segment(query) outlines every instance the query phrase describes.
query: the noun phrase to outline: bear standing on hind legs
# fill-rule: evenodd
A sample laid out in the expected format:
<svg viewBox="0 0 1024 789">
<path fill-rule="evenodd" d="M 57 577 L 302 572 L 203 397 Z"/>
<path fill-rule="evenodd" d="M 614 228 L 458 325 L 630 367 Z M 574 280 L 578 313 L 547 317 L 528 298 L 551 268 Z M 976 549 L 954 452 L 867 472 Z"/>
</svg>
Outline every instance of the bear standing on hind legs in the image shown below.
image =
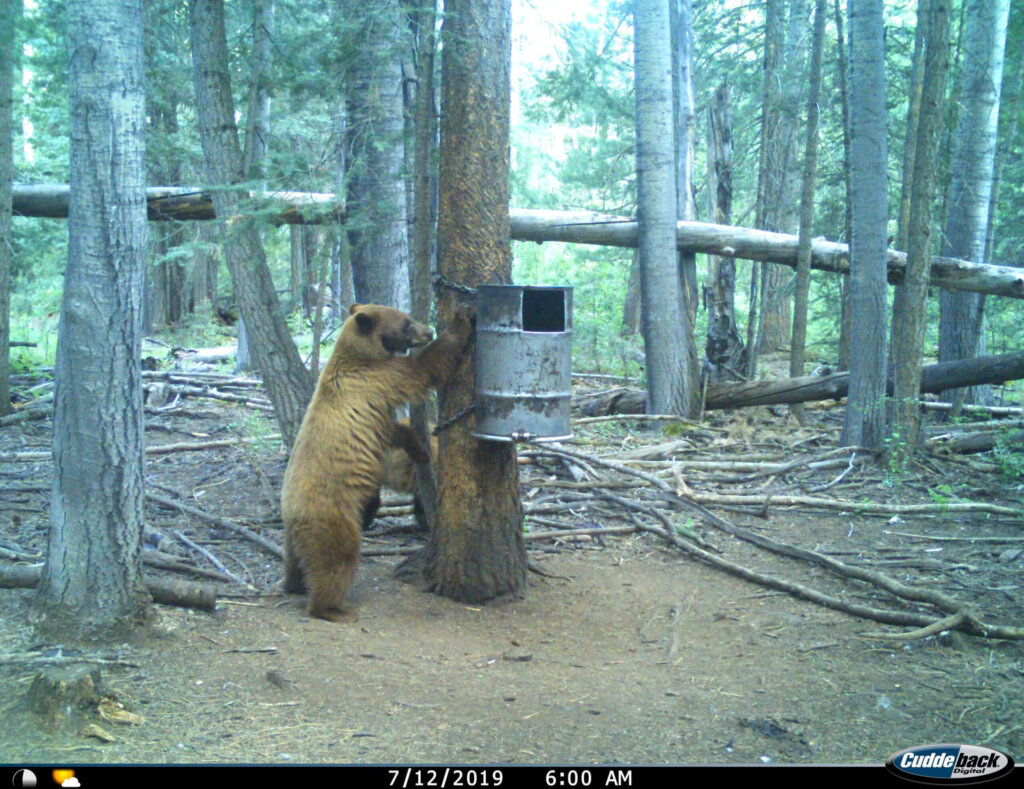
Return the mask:
<svg viewBox="0 0 1024 789">
<path fill-rule="evenodd" d="M 393 307 L 374 305 L 353 305 L 319 381 L 302 423 L 285 472 L 281 501 L 285 530 L 284 591 L 294 593 L 309 592 L 308 614 L 318 618 L 341 622 L 346 616 L 344 602 L 358 562 L 362 524 L 368 507 L 378 500 L 384 452 L 394 443 L 394 408 L 424 400 L 429 390 L 443 384 L 453 372 L 466 347 L 472 328 L 468 311 L 458 310 L 450 327 L 414 357 L 394 355 L 428 344 L 434 332 Z"/>
</svg>

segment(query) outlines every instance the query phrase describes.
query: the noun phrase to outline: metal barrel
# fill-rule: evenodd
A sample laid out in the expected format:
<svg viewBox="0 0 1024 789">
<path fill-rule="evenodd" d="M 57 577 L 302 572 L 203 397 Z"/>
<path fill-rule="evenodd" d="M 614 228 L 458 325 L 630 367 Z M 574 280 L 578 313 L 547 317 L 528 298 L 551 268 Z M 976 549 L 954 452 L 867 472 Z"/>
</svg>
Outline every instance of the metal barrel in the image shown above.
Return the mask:
<svg viewBox="0 0 1024 789">
<path fill-rule="evenodd" d="M 478 287 L 476 300 L 476 426 L 473 435 L 482 439 L 500 441 L 555 441 L 570 438 L 572 311 L 572 287 L 486 286 Z"/>
</svg>

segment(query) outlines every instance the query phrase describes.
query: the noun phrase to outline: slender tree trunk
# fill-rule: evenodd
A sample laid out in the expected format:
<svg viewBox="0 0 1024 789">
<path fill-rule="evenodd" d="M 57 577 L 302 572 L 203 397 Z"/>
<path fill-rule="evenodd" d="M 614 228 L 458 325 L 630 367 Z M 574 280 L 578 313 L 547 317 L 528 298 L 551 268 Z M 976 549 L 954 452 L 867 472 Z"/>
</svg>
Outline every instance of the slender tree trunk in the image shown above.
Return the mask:
<svg viewBox="0 0 1024 789">
<path fill-rule="evenodd" d="M 911 196 L 915 171 L 916 147 L 918 140 L 917 132 L 921 109 L 923 82 L 925 74 L 925 39 L 927 34 L 923 23 L 928 15 L 923 3 L 919 0 L 918 5 L 918 23 L 915 30 L 914 47 L 911 64 L 911 75 L 906 124 L 906 132 L 901 172 L 902 178 L 895 249 L 908 250 L 908 242 Z"/>
<path fill-rule="evenodd" d="M 697 219 L 693 183 L 695 139 L 695 112 L 693 90 L 693 17 L 692 0 L 671 0 L 672 42 L 674 82 L 676 161 L 676 186 L 677 220 L 691 221 Z M 699 298 L 697 290 L 696 253 L 683 250 L 678 252 L 681 279 L 684 293 L 684 316 L 689 316 L 689 325 L 683 329 L 688 335 L 692 334 Z M 688 360 L 692 376 L 697 374 L 695 346 L 691 344 L 694 351 L 692 363 Z"/>
<path fill-rule="evenodd" d="M 509 0 L 447 0 L 443 30 L 440 186 L 438 245 L 439 271 L 447 280 L 473 287 L 483 284 L 508 284 L 511 280 L 511 251 L 509 221 L 509 168 L 511 13 Z M 515 445 L 474 439 L 470 434 L 471 418 L 457 418 L 474 400 L 475 365 L 472 345 L 440 397 L 440 424 L 456 420 L 440 434 L 437 474 L 439 495 L 437 519 L 426 550 L 424 575 L 432 591 L 462 602 L 480 602 L 519 593 L 525 588 L 527 567 L 522 531 L 522 516 Z M 454 315 L 458 294 L 446 288 L 439 296 L 439 315 L 444 323 Z"/>
<path fill-rule="evenodd" d="M 275 23 L 275 0 L 256 0 L 253 14 L 251 69 L 243 155 L 243 170 L 250 179 L 260 182 L 261 188 L 265 188 L 264 162 L 269 141 L 270 123 L 273 51 L 273 43 Z"/>
<path fill-rule="evenodd" d="M 736 265 L 732 258 L 709 255 L 708 292 L 707 302 L 708 318 L 708 331 L 705 354 L 711 366 L 711 382 L 716 383 L 741 377 L 745 374 L 746 360 L 745 348 L 738 331 L 735 310 L 735 291 Z M 732 114 L 729 84 L 723 83 L 716 89 L 708 117 L 708 212 L 710 221 L 720 224 L 727 224 L 731 221 L 732 199 Z"/>
<path fill-rule="evenodd" d="M 275 6 L 273 0 L 255 0 L 252 33 L 251 71 L 242 168 L 246 179 L 258 181 L 262 190 L 266 187 L 263 176 L 263 164 L 269 140 L 270 128 L 272 49 L 273 45 Z M 235 373 L 240 374 L 253 369 L 253 355 L 244 316 L 240 314 L 238 321 L 238 339 L 236 353 Z M 264 233 L 260 230 L 260 243 L 262 247 Z"/>
<path fill-rule="evenodd" d="M 818 106 L 820 94 L 822 57 L 825 23 L 825 0 L 816 0 L 815 7 L 811 61 L 809 68 L 807 110 L 807 125 L 801 195 L 799 231 L 799 242 L 794 299 L 790 365 L 790 377 L 798 377 L 804 374 L 809 289 L 810 285 L 812 227 L 814 212 L 814 194 L 816 170 L 818 134 Z M 793 407 L 793 412 L 798 421 L 803 424 L 803 409 L 801 404 Z"/>
<path fill-rule="evenodd" d="M 414 14 L 414 30 L 417 43 L 417 71 L 415 109 L 414 172 L 412 267 L 412 315 L 417 322 L 429 323 L 431 299 L 430 279 L 435 268 L 433 256 L 436 220 L 433 195 L 437 130 L 434 79 L 436 40 L 435 30 L 436 18 L 436 0 L 424 0 Z"/>
<path fill-rule="evenodd" d="M 291 446 L 313 391 L 313 378 L 304 366 L 289 332 L 270 272 L 257 225 L 243 216 L 240 207 L 245 195 L 244 190 L 226 188 L 213 190 L 213 200 L 217 215 L 224 224 L 223 249 L 234 286 L 241 317 L 245 322 L 254 356 L 276 414 L 285 443 Z M 194 0 L 190 5 L 193 60 L 198 116 L 207 177 L 211 183 L 229 187 L 243 183 L 245 179 L 231 96 L 222 2 L 218 0 Z"/>
<path fill-rule="evenodd" d="M 803 86 L 806 76 L 808 13 L 807 0 L 789 0 L 783 48 L 776 72 L 779 84 L 772 125 L 765 131 L 768 154 L 765 217 L 765 229 L 795 234 L 799 224 L 799 179 L 797 132 L 800 107 L 803 102 Z M 758 339 L 758 353 L 767 353 L 789 347 L 792 318 L 790 290 L 791 278 L 787 272 L 773 265 L 763 267 L 760 295 L 761 299 Z"/>
<path fill-rule="evenodd" d="M 436 181 L 437 123 L 434 71 L 437 44 L 435 31 L 438 0 L 421 0 L 419 7 L 412 10 L 412 27 L 416 50 L 416 74 L 413 179 L 412 235 L 411 246 L 412 255 L 411 300 L 413 317 L 418 322 L 429 323 L 432 299 L 431 278 L 435 270 L 436 215 L 434 197 Z M 437 503 L 437 483 L 431 462 L 417 464 L 415 479 L 415 494 L 431 531 L 436 523 Z M 430 403 L 422 403 L 410 408 L 410 423 L 421 445 L 429 449 L 431 445 L 429 438 Z"/>
<path fill-rule="evenodd" d="M 994 257 L 995 238 L 998 225 L 998 209 L 1001 179 L 1003 167 L 1007 159 L 1013 155 L 1008 148 L 1016 138 L 1020 113 L 1018 109 L 1024 84 L 1024 65 L 1019 62 L 1016 65 L 1016 74 L 1004 73 L 1004 86 L 1001 92 L 1000 107 L 1000 122 L 1002 127 L 998 135 L 998 139 L 1007 141 L 1007 145 L 1001 146 L 997 151 L 996 155 L 990 200 L 984 260 L 989 261 Z"/>
<path fill-rule="evenodd" d="M 918 119 L 914 130 L 917 140 L 913 147 L 915 155 L 910 176 L 912 185 L 907 217 L 907 263 L 902 287 L 896 289 L 893 305 L 893 426 L 891 432 L 891 449 L 896 462 L 905 463 L 913 453 L 919 441 L 919 403 L 921 372 L 925 338 L 928 277 L 932 247 L 932 216 L 936 185 L 935 173 L 939 139 L 942 127 L 946 81 L 949 61 L 950 11 L 949 0 L 918 0 L 918 25 L 923 50 L 921 67 L 923 72 Z"/>
<path fill-rule="evenodd" d="M 765 28 L 764 51 L 762 63 L 762 95 L 760 139 L 755 217 L 755 227 L 763 229 L 768 227 L 769 184 L 774 147 L 774 133 L 778 121 L 779 93 L 779 72 L 784 40 L 782 24 L 783 0 L 765 0 Z M 752 378 L 756 376 L 758 356 L 760 352 L 759 329 L 764 298 L 764 263 L 753 262 L 751 270 L 750 298 L 748 314 L 747 338 L 748 360 L 747 374 Z"/>
<path fill-rule="evenodd" d="M 964 38 L 964 55 L 958 104 L 957 129 L 953 145 L 952 183 L 945 226 L 943 254 L 981 262 L 984 257 L 997 137 L 1000 94 L 1009 7 L 1009 0 L 969 0 Z M 941 292 L 940 297 L 940 324 L 939 361 L 948 361 L 972 357 L 984 352 L 983 331 L 984 297 L 972 294 Z M 966 391 L 943 393 L 957 405 L 968 399 L 972 402 L 984 402 L 991 396 L 988 387 L 978 387 L 970 396 Z"/>
<path fill-rule="evenodd" d="M 692 0 L 672 0 L 670 8 L 673 26 L 674 94 L 676 106 L 675 132 L 676 148 L 676 220 L 694 221 L 696 216 L 693 181 L 695 151 L 695 112 L 693 90 L 693 15 Z M 685 404 L 691 415 L 696 415 L 699 407 L 700 373 L 695 335 L 695 327 L 699 296 L 697 286 L 696 253 L 688 250 L 677 250 L 683 301 L 680 312 L 684 341 L 684 390 L 690 394 L 690 402 Z"/>
<path fill-rule="evenodd" d="M 346 94 L 348 113 L 349 234 L 356 298 L 361 302 L 386 304 L 407 311 L 411 308 L 407 205 L 405 169 L 403 79 L 401 58 L 405 28 L 398 0 L 382 0 L 364 20 L 357 33 L 361 48 L 353 64 L 351 82 Z"/>
<path fill-rule="evenodd" d="M 142 579 L 143 485 L 143 420 L 141 378 L 142 303 L 147 235 L 145 177 L 142 0 L 69 0 L 67 10 L 71 103 L 71 192 L 68 261 L 64 283 L 55 373 L 54 442 L 55 470 L 47 560 L 37 592 L 33 618 L 40 632 L 65 639 L 122 638 L 150 617 L 149 596 Z"/>
<path fill-rule="evenodd" d="M 18 51 L 15 47 L 15 24 L 21 14 L 22 0 L 0 0 L 0 417 L 11 412 L 9 381 L 10 370 L 9 335 L 9 325 L 12 251 L 11 234 L 13 163 L 13 88 Z"/>
<path fill-rule="evenodd" d="M 841 443 L 881 450 L 886 434 L 885 386 L 886 382 L 886 303 L 887 201 L 879 197 L 887 194 L 887 158 L 885 92 L 883 0 L 850 0 L 851 54 L 851 166 L 853 235 L 851 245 L 851 286 L 852 346 L 850 388 Z"/>
<path fill-rule="evenodd" d="M 623 303 L 623 317 L 619 336 L 626 337 L 634 337 L 642 331 L 641 286 L 639 258 L 638 253 L 635 249 L 631 260 L 626 292 Z"/>
<path fill-rule="evenodd" d="M 686 334 L 684 287 L 679 274 L 675 241 L 675 227 L 677 206 L 673 138 L 672 64 L 668 0 L 636 0 L 634 8 L 636 97 L 639 251 L 649 413 L 695 415 L 699 388 L 689 376 L 687 341 L 692 345 L 692 334 Z"/>
<path fill-rule="evenodd" d="M 848 51 L 844 38 L 843 13 L 840 6 L 840 0 L 835 0 L 834 15 L 837 33 L 837 45 L 843 145 L 843 178 L 845 198 L 844 225 L 844 240 L 848 245 L 852 237 L 852 190 L 850 174 L 850 127 L 847 65 L 848 61 Z M 851 353 L 850 282 L 849 273 L 843 273 L 840 288 L 841 315 L 840 335 L 838 353 L 838 370 L 843 371 L 849 370 Z"/>
<path fill-rule="evenodd" d="M 351 261 L 351 250 L 347 229 L 341 224 L 336 227 L 336 235 L 331 258 L 331 270 L 332 312 L 338 324 L 342 323 L 349 313 L 350 306 L 355 302 L 355 297 Z M 335 105 L 337 137 L 335 168 L 335 201 L 341 216 L 347 215 L 347 204 L 348 198 L 346 172 L 347 111 L 344 96 L 339 96 Z"/>
</svg>

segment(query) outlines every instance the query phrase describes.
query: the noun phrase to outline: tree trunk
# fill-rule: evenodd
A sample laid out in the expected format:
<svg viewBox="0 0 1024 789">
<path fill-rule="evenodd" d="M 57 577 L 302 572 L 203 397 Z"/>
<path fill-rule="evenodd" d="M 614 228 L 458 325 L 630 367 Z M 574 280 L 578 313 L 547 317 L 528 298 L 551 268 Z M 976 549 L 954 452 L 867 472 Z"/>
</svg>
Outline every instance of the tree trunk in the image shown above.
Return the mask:
<svg viewBox="0 0 1024 789">
<path fill-rule="evenodd" d="M 794 299 L 790 365 L 790 376 L 796 377 L 804 374 L 808 303 L 810 283 L 812 225 L 814 213 L 814 194 L 816 170 L 818 131 L 818 105 L 820 93 L 822 56 L 825 24 L 825 0 L 816 0 L 815 7 L 811 62 L 809 68 L 807 110 L 807 124 L 801 194 L 799 233 L 799 242 Z M 797 406 L 792 411 L 801 425 L 804 421 L 802 407 Z"/>
<path fill-rule="evenodd" d="M 776 33 L 778 51 L 774 76 L 779 85 L 770 93 L 770 99 L 777 102 L 769 115 L 771 122 L 768 128 L 763 130 L 763 144 L 767 146 L 764 222 L 758 227 L 795 234 L 799 223 L 799 182 L 797 128 L 806 76 L 808 18 L 807 0 L 789 0 L 784 39 L 781 29 L 782 19 L 775 20 L 780 29 Z M 757 345 L 759 355 L 789 347 L 792 316 L 790 292 L 791 276 L 776 266 L 768 265 L 763 268 L 760 294 L 761 302 Z"/>
<path fill-rule="evenodd" d="M 437 10 L 437 0 L 421 0 L 419 7 L 410 11 L 413 34 L 416 45 L 416 80 L 415 85 L 412 238 L 411 314 L 416 321 L 429 324 L 432 300 L 431 277 L 436 269 L 435 262 L 436 217 L 435 204 L 436 168 L 434 164 L 437 145 L 437 120 L 434 73 L 437 44 L 435 30 Z M 435 529 L 437 509 L 437 482 L 430 461 L 416 465 L 414 497 L 419 501 L 429 528 Z M 410 407 L 410 424 L 421 445 L 429 450 L 431 443 L 429 434 L 431 418 L 429 402 Z"/>
<path fill-rule="evenodd" d="M 651 413 L 691 416 L 696 413 L 699 388 L 690 377 L 687 343 L 693 344 L 692 331 L 688 336 L 686 330 L 684 290 L 680 277 L 675 240 L 676 195 L 672 89 L 673 84 L 668 0 L 636 0 L 634 9 L 635 31 L 635 58 L 639 251 L 649 409 Z"/>
<path fill-rule="evenodd" d="M 412 266 L 412 315 L 417 322 L 429 323 L 432 298 L 430 281 L 434 270 L 434 250 L 436 215 L 434 208 L 434 156 L 436 152 L 437 132 L 434 80 L 436 41 L 435 29 L 436 19 L 436 0 L 421 0 L 421 6 L 414 11 L 413 23 L 417 47 L 417 67 L 415 115 Z"/>
<path fill-rule="evenodd" d="M 746 351 L 737 327 L 735 309 L 735 291 L 736 265 L 732 258 L 709 255 L 708 289 L 707 294 L 708 328 L 705 355 L 711 366 L 710 381 L 716 383 L 743 377 L 746 371 Z M 708 216 L 716 224 L 727 224 L 731 221 L 732 199 L 732 115 L 729 84 L 724 83 L 716 89 L 709 113 L 708 132 Z"/>
<path fill-rule="evenodd" d="M 676 220 L 696 220 L 696 210 L 693 181 L 695 150 L 695 112 L 693 90 L 693 15 L 692 0 L 671 0 L 670 11 L 673 28 L 672 45 L 675 81 L 673 93 L 676 106 L 675 120 L 676 160 Z M 695 335 L 695 325 L 699 300 L 695 251 L 677 248 L 679 271 L 683 302 L 679 315 L 682 326 L 684 341 L 684 391 L 690 393 L 690 402 L 684 406 L 695 416 L 699 407 L 700 371 Z"/>
<path fill-rule="evenodd" d="M 620 336 L 625 337 L 634 337 L 642 331 L 641 287 L 640 270 L 638 252 L 634 250 L 631 261 L 627 287 L 623 303 L 623 315 Z"/>
<path fill-rule="evenodd" d="M 264 162 L 270 135 L 271 89 L 274 80 L 271 71 L 273 60 L 273 45 L 275 14 L 275 0 L 256 0 L 253 13 L 251 70 L 243 156 L 243 169 L 248 178 L 261 183 L 261 188 L 265 188 Z"/>
<path fill-rule="evenodd" d="M 907 250 L 909 230 L 911 197 L 915 172 L 916 148 L 919 139 L 918 126 L 920 118 L 924 76 L 925 76 L 925 40 L 927 36 L 928 0 L 919 0 L 913 52 L 911 63 L 911 75 L 902 166 L 901 170 L 902 176 L 896 239 L 896 248 Z"/>
<path fill-rule="evenodd" d="M 886 434 L 885 390 L 887 349 L 886 336 L 886 294 L 887 201 L 879 197 L 887 194 L 887 161 L 883 6 L 881 0 L 850 0 L 851 72 L 851 165 L 853 235 L 851 246 L 851 290 L 852 344 L 850 389 L 841 444 L 881 450 Z"/>
<path fill-rule="evenodd" d="M 266 260 L 257 225 L 242 214 L 241 204 L 246 194 L 240 189 L 215 189 L 212 198 L 217 215 L 224 223 L 224 252 L 233 283 L 241 317 L 245 322 L 254 357 L 274 408 L 285 444 L 291 446 L 313 391 L 313 378 L 304 366 L 289 332 Z M 244 182 L 242 153 L 239 146 L 228 72 L 223 6 L 219 0 L 195 0 L 190 5 L 192 46 L 198 117 L 207 176 L 211 183 L 231 187 Z"/>
<path fill-rule="evenodd" d="M 273 0 L 255 0 L 252 30 L 253 42 L 252 47 L 250 85 L 246 124 L 245 142 L 242 154 L 242 170 L 247 180 L 257 180 L 264 189 L 263 164 L 269 139 L 271 95 L 270 89 L 275 5 Z M 234 374 L 242 374 L 253 369 L 254 354 L 249 342 L 249 336 L 244 315 L 240 312 L 238 323 L 237 345 Z M 259 245 L 263 246 L 263 232 L 259 230 Z"/>
<path fill-rule="evenodd" d="M 142 579 L 141 553 L 143 526 L 143 420 L 141 376 L 142 303 L 147 235 L 145 177 L 142 0 L 69 0 L 67 9 L 71 104 L 71 189 L 68 260 L 64 283 L 55 374 L 53 498 L 47 560 L 33 610 L 36 627 L 47 636 L 70 640 L 123 638 L 150 617 L 149 595 Z"/>
<path fill-rule="evenodd" d="M 948 0 L 918 0 L 918 24 L 923 42 L 922 80 L 918 116 L 914 129 L 916 142 L 907 146 L 914 149 L 906 224 L 908 253 L 903 286 L 895 291 L 893 306 L 893 366 L 894 386 L 893 419 L 891 448 L 898 463 L 903 463 L 911 457 L 919 441 L 919 408 L 920 372 L 924 349 L 929 265 L 932 248 L 932 214 L 936 185 L 935 173 L 939 140 L 942 127 L 946 77 L 949 58 L 949 32 L 950 8 Z"/>
<path fill-rule="evenodd" d="M 952 184 L 945 226 L 943 255 L 962 256 L 981 261 L 984 256 L 997 136 L 999 105 L 1009 4 L 1009 0 L 968 0 L 964 37 L 964 52 L 958 106 L 957 129 L 953 144 Z M 984 298 L 976 295 L 942 292 L 940 299 L 939 361 L 968 358 L 984 352 L 983 333 Z M 944 395 L 956 403 L 966 400 L 984 403 L 988 398 L 988 391 L 982 388 L 971 395 L 965 392 L 951 392 Z"/>
<path fill-rule="evenodd" d="M 695 138 L 695 112 L 693 90 L 693 17 L 692 0 L 670 0 L 674 83 L 676 160 L 676 219 L 691 221 L 697 219 L 693 185 Z M 682 315 L 688 322 L 684 327 L 685 336 L 692 336 L 699 298 L 697 289 L 696 254 L 688 250 L 678 250 L 680 277 L 683 289 L 684 305 Z M 687 363 L 690 379 L 696 380 L 698 373 L 695 343 L 689 343 Z"/>
<path fill-rule="evenodd" d="M 361 302 L 386 304 L 406 311 L 411 310 L 407 205 L 405 167 L 403 83 L 401 61 L 405 27 L 398 0 L 381 0 L 354 32 L 360 48 L 352 66 L 352 76 L 345 93 L 348 104 L 347 144 L 349 184 L 348 196 L 349 216 L 348 223 L 356 299 Z"/>
<path fill-rule="evenodd" d="M 440 195 L 438 241 L 439 271 L 447 280 L 471 287 L 483 284 L 508 284 L 511 280 L 511 247 L 509 239 L 509 160 L 511 17 L 509 0 L 447 0 L 443 30 Z M 481 602 L 518 593 L 525 589 L 527 569 L 515 445 L 474 439 L 470 434 L 471 419 L 458 419 L 440 434 L 437 474 L 439 494 L 437 520 L 425 553 L 425 577 L 432 591 L 462 602 Z M 440 424 L 447 423 L 473 404 L 475 368 L 472 345 L 440 397 Z M 445 322 L 453 317 L 458 296 L 455 291 L 444 290 L 439 298 L 439 315 Z"/>
<path fill-rule="evenodd" d="M 351 249 L 347 230 L 343 224 L 339 224 L 331 257 L 331 286 L 332 296 L 331 305 L 336 324 L 340 325 L 348 316 L 350 307 L 355 301 L 355 295 L 351 263 Z M 342 95 L 335 106 L 337 137 L 335 152 L 335 202 L 338 216 L 345 216 L 347 203 L 347 183 L 345 165 L 346 158 L 347 116 L 346 103 Z"/>
<path fill-rule="evenodd" d="M 13 88 L 17 58 L 14 33 L 16 22 L 21 14 L 22 0 L 0 0 L 0 417 L 9 414 L 11 410 L 9 379 L 10 375 L 9 326 L 12 250 L 11 233 L 13 162 Z"/>
<path fill-rule="evenodd" d="M 848 61 L 848 53 L 844 38 L 843 12 L 840 6 L 840 0 L 834 0 L 834 16 L 837 34 L 837 53 L 842 125 L 843 151 L 843 178 L 845 198 L 844 225 L 843 236 L 848 244 L 852 236 L 852 191 L 850 179 L 850 128 L 847 65 Z M 840 334 L 838 354 L 838 368 L 843 371 L 849 370 L 851 353 L 850 340 L 851 329 L 850 310 L 850 278 L 848 272 L 843 274 L 840 290 Z"/>
</svg>

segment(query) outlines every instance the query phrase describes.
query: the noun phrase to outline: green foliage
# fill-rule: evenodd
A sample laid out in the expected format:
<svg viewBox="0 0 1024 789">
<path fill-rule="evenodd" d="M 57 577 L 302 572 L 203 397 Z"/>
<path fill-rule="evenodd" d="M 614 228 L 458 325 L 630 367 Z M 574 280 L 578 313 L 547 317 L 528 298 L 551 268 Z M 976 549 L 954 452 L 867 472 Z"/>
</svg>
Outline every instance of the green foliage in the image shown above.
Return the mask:
<svg viewBox="0 0 1024 789">
<path fill-rule="evenodd" d="M 959 500 L 959 498 L 954 487 L 947 483 L 928 489 L 928 494 L 934 503 L 943 508 L 948 508 L 949 504 Z"/>
<path fill-rule="evenodd" d="M 1024 445 L 1019 440 L 1015 441 L 1008 440 L 1010 436 L 1010 431 L 1006 431 L 997 440 L 993 453 L 994 460 L 998 466 L 1003 477 L 1010 482 L 1019 482 L 1024 481 Z"/>
</svg>

